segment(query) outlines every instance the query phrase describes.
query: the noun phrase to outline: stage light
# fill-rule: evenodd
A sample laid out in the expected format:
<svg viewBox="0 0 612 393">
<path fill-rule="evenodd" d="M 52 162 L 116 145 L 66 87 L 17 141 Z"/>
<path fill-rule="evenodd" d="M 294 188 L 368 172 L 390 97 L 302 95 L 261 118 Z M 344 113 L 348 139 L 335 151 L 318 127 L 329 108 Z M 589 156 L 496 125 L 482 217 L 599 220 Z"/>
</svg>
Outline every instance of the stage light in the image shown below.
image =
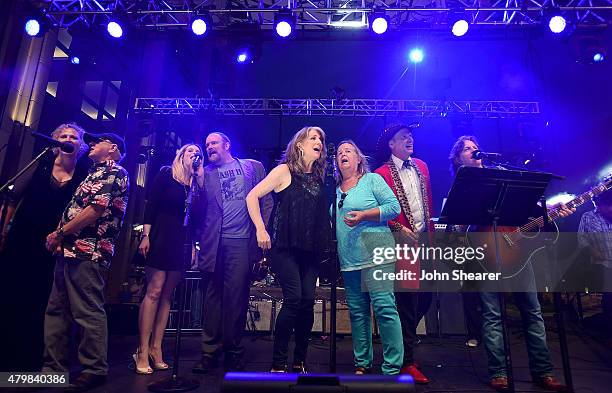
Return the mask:
<svg viewBox="0 0 612 393">
<path fill-rule="evenodd" d="M 75 65 L 79 65 L 80 63 L 80 58 L 76 56 L 72 56 L 70 59 L 70 62 Z"/>
<path fill-rule="evenodd" d="M 292 31 L 292 27 L 289 23 L 285 21 L 280 21 L 276 26 L 276 31 L 278 35 L 284 38 L 290 35 Z"/>
<path fill-rule="evenodd" d="M 241 64 L 247 62 L 247 61 L 249 58 L 249 56 L 247 52 L 241 52 L 237 55 L 236 59 L 237 63 Z"/>
<path fill-rule="evenodd" d="M 416 64 L 422 62 L 424 58 L 424 54 L 422 50 L 419 48 L 413 48 L 409 53 L 409 59 L 411 62 Z"/>
<path fill-rule="evenodd" d="M 107 25 L 107 31 L 109 35 L 115 38 L 121 38 L 123 35 L 123 29 L 119 22 L 116 20 L 111 20 Z"/>
<path fill-rule="evenodd" d="M 567 24 L 565 18 L 562 16 L 557 14 L 552 16 L 549 20 L 548 24 L 550 29 L 552 33 L 558 34 L 564 31 L 566 27 Z"/>
<path fill-rule="evenodd" d="M 469 28 L 469 26 L 468 22 L 464 19 L 458 19 L 460 20 L 455 21 L 452 26 L 452 32 L 454 36 L 460 37 L 466 34 Z"/>
<path fill-rule="evenodd" d="M 373 32 L 377 34 L 382 34 L 386 32 L 388 28 L 389 24 L 389 20 L 384 11 L 385 10 L 376 10 L 371 13 L 368 16 L 370 23 L 370 27 Z"/>
<path fill-rule="evenodd" d="M 32 37 L 38 36 L 41 30 L 41 25 L 39 21 L 39 20 L 33 18 L 26 20 L 25 26 L 25 30 L 28 35 Z"/>
<path fill-rule="evenodd" d="M 285 38 L 291 35 L 296 22 L 295 18 L 289 9 L 283 8 L 275 14 L 274 19 L 274 28 L 276 32 L 280 37 Z"/>
<path fill-rule="evenodd" d="M 205 34 L 207 30 L 207 25 L 206 21 L 202 18 L 201 17 L 197 17 L 192 21 L 191 26 L 192 32 L 197 36 L 201 36 Z"/>
<path fill-rule="evenodd" d="M 604 54 L 599 52 L 598 52 L 593 55 L 593 62 L 597 63 L 598 62 L 602 62 L 605 58 Z"/>
</svg>

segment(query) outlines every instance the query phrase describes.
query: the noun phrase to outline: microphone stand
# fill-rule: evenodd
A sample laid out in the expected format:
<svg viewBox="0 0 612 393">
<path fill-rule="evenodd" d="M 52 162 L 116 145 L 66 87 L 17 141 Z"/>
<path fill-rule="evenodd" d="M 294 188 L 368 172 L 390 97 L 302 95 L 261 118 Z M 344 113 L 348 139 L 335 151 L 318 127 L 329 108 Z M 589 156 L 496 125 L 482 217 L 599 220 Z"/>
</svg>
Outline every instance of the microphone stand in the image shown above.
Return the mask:
<svg viewBox="0 0 612 393">
<path fill-rule="evenodd" d="M 182 278 L 176 291 L 179 301 L 177 327 L 175 339 L 175 346 L 174 359 L 171 377 L 154 382 L 148 385 L 148 389 L 153 392 L 163 393 L 174 392 L 183 392 L 193 390 L 199 387 L 199 382 L 193 379 L 183 378 L 178 376 L 179 372 L 181 333 L 185 303 L 185 274 L 183 270 Z M 198 194 L 198 176 L 196 167 L 193 171 L 190 188 L 186 195 L 185 206 L 185 215 L 183 225 L 186 230 L 186 239 L 185 244 L 189 244 L 189 255 L 191 255 L 191 237 L 189 233 L 189 229 L 191 224 L 191 218 L 193 197 Z"/>
<path fill-rule="evenodd" d="M 331 249 L 330 255 L 331 271 L 330 304 L 330 336 L 329 359 L 329 369 L 330 373 L 336 373 L 337 337 L 336 332 L 337 320 L 336 316 L 337 310 L 337 283 L 339 274 L 338 267 L 337 242 L 336 231 L 337 198 L 334 175 L 335 171 L 335 146 L 330 143 L 327 148 L 328 150 L 328 167 L 334 168 L 332 171 L 327 173 L 326 178 L 326 188 L 331 191 L 333 196 L 332 200 L 331 219 Z"/>
<path fill-rule="evenodd" d="M 0 214 L 0 231 L 3 231 L 4 229 L 6 218 L 8 211 L 8 194 L 13 188 L 17 179 L 18 179 L 26 172 L 36 163 L 40 161 L 53 147 L 48 146 L 43 149 L 39 154 L 22 169 L 14 176 L 8 180 L 5 184 L 0 187 L 0 196 L 2 204 L 2 210 Z"/>
</svg>

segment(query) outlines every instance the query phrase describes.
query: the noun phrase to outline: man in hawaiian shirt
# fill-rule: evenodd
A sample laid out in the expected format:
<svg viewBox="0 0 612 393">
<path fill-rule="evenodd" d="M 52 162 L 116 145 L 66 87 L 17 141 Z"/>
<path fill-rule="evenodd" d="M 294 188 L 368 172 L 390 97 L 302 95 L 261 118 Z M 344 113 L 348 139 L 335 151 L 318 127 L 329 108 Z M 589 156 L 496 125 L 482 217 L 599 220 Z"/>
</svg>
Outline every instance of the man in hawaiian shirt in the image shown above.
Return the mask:
<svg viewBox="0 0 612 393">
<path fill-rule="evenodd" d="M 78 348 L 78 358 L 84 369 L 70 386 L 72 391 L 84 391 L 104 383 L 108 372 L 107 355 L 107 321 L 104 306 L 104 276 L 110 264 L 127 205 L 129 184 L 127 171 L 117 164 L 125 155 L 125 144 L 122 138 L 111 133 L 97 135 L 85 134 L 84 139 L 90 146 L 89 158 L 93 161 L 93 165 L 84 181 L 80 184 L 63 214 L 57 229 L 48 235 L 46 245 L 48 250 L 57 255 L 53 286 L 45 314 L 45 348 L 43 372 L 68 372 L 69 338 L 72 320 L 76 322 L 83 331 Z"/>
</svg>

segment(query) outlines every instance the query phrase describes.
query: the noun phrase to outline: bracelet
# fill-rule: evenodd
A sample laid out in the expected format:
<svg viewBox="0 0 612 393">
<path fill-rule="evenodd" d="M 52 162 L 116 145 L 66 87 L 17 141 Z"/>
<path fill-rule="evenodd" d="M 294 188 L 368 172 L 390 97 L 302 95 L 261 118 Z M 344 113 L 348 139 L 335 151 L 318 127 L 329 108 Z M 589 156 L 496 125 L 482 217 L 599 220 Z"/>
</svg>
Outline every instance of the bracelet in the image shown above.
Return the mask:
<svg viewBox="0 0 612 393">
<path fill-rule="evenodd" d="M 56 230 L 57 235 L 61 237 L 64 237 L 64 229 L 65 228 L 61 227 Z"/>
<path fill-rule="evenodd" d="M 148 237 L 150 236 L 147 234 L 143 234 L 141 237 L 143 238 Z"/>
</svg>

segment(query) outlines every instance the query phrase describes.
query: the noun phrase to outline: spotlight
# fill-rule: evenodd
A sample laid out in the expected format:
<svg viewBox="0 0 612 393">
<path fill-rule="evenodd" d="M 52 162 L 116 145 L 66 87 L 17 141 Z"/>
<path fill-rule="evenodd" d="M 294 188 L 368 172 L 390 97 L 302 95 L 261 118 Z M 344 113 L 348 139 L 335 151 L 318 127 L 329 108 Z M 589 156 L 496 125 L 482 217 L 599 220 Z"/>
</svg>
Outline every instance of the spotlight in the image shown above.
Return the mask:
<svg viewBox="0 0 612 393">
<path fill-rule="evenodd" d="M 197 36 L 201 36 L 206 33 L 207 29 L 207 23 L 202 18 L 198 17 L 193 20 L 191 24 L 191 28 L 193 33 Z"/>
<path fill-rule="evenodd" d="M 602 62 L 605 58 L 604 54 L 602 53 L 598 52 L 593 55 L 593 62 L 598 63 L 598 62 Z"/>
<path fill-rule="evenodd" d="M 465 11 L 461 10 L 453 10 L 449 12 L 449 25 L 451 25 L 451 30 L 454 36 L 460 37 L 466 34 L 469 28 L 468 20 L 465 14 Z"/>
<path fill-rule="evenodd" d="M 558 34 L 564 31 L 566 27 L 567 24 L 565 19 L 563 16 L 556 14 L 558 15 L 553 15 L 549 20 L 548 24 L 550 29 L 552 33 Z"/>
<path fill-rule="evenodd" d="M 242 64 L 248 62 L 246 61 L 250 59 L 249 53 L 246 51 L 241 51 L 243 52 L 239 52 L 236 58 L 237 63 Z"/>
<path fill-rule="evenodd" d="M 191 29 L 193 33 L 197 36 L 201 36 L 205 35 L 208 30 L 212 27 L 212 21 L 210 16 L 207 11 L 201 11 L 194 14 L 193 18 L 191 22 Z"/>
<path fill-rule="evenodd" d="M 107 31 L 109 35 L 115 38 L 121 38 L 123 35 L 123 29 L 121 25 L 118 20 L 111 20 L 107 25 Z"/>
<path fill-rule="evenodd" d="M 70 59 L 70 62 L 75 65 L 79 65 L 80 63 L 80 58 L 76 56 L 72 56 Z"/>
<path fill-rule="evenodd" d="M 41 25 L 38 19 L 33 18 L 26 20 L 25 26 L 25 30 L 28 35 L 32 37 L 38 36 L 41 31 Z"/>
<path fill-rule="evenodd" d="M 384 11 L 385 10 L 375 10 L 369 14 L 368 19 L 369 17 L 370 27 L 373 32 L 377 34 L 382 34 L 386 32 L 388 28 L 389 24 L 389 20 Z"/>
<path fill-rule="evenodd" d="M 455 22 L 452 27 L 452 31 L 453 35 L 460 37 L 466 34 L 469 28 L 469 23 L 465 20 L 462 19 Z"/>
<path fill-rule="evenodd" d="M 274 27 L 276 32 L 280 37 L 285 38 L 291 35 L 293 29 L 295 25 L 295 18 L 289 9 L 283 8 L 275 14 L 274 21 Z"/>
<path fill-rule="evenodd" d="M 409 53 L 409 59 L 411 62 L 416 64 L 422 62 L 424 58 L 424 54 L 422 50 L 419 48 L 413 48 Z"/>
</svg>

